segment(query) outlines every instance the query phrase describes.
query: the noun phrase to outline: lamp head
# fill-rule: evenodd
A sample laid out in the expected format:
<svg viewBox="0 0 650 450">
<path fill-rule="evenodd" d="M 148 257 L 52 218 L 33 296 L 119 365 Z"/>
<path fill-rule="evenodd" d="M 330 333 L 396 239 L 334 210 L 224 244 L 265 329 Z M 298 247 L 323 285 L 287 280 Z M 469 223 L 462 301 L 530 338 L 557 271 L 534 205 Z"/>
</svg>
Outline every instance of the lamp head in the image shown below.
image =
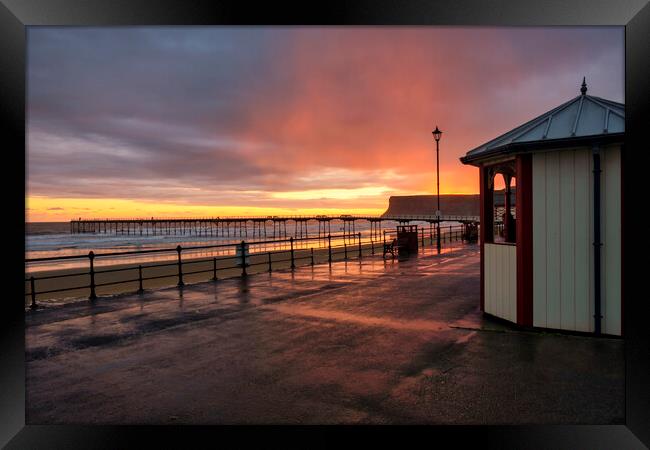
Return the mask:
<svg viewBox="0 0 650 450">
<path fill-rule="evenodd" d="M 437 126 L 436 126 L 435 130 L 432 132 L 433 136 L 436 141 L 439 141 L 441 137 L 442 131 L 439 130 Z"/>
</svg>

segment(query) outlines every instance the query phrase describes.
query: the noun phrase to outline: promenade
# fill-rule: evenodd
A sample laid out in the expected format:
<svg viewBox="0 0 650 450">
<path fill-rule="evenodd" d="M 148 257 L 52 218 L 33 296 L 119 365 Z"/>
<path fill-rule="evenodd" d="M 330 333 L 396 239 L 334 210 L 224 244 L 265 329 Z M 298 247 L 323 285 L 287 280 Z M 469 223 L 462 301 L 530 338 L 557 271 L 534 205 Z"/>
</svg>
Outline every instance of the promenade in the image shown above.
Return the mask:
<svg viewBox="0 0 650 450">
<path fill-rule="evenodd" d="M 459 244 L 439 256 L 430 248 L 406 261 L 383 261 L 380 256 L 286 270 L 152 291 L 100 299 L 93 305 L 86 301 L 26 312 L 26 403 L 28 424 L 105 424 L 328 423 L 441 424 L 624 423 L 624 369 L 623 340 L 521 331 L 483 317 L 478 310 L 479 276 L 479 246 Z"/>
</svg>

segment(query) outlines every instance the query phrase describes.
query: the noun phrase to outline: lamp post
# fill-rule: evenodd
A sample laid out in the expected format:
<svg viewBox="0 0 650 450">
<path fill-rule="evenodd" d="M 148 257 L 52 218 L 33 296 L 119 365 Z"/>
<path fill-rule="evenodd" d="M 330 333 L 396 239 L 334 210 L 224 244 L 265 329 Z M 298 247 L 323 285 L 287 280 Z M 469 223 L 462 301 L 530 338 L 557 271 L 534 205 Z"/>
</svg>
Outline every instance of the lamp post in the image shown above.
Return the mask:
<svg viewBox="0 0 650 450">
<path fill-rule="evenodd" d="M 436 160 L 437 182 L 437 208 L 436 212 L 437 222 L 436 220 L 437 228 L 437 251 L 439 255 L 441 252 L 441 247 L 440 224 L 440 208 L 439 177 L 439 142 L 441 137 L 442 131 L 440 131 L 436 125 L 435 129 L 432 133 L 436 143 Z"/>
</svg>

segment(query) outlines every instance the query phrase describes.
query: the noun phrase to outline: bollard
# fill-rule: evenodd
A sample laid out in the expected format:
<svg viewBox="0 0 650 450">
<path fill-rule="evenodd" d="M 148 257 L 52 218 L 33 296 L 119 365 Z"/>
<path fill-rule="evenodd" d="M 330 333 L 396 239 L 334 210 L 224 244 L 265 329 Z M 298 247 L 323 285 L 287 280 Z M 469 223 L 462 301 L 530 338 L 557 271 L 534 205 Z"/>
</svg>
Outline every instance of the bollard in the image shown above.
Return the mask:
<svg viewBox="0 0 650 450">
<path fill-rule="evenodd" d="M 142 267 L 141 265 L 138 266 L 139 276 L 139 288 L 137 292 L 139 293 L 143 293 L 144 291 L 143 286 Z"/>
<path fill-rule="evenodd" d="M 290 247 L 291 261 L 291 268 L 292 270 L 295 269 L 294 249 L 294 238 L 292 237 L 290 237 L 290 243 L 291 249 Z"/>
<path fill-rule="evenodd" d="M 183 277 L 181 256 L 182 248 L 179 244 L 176 249 L 178 254 L 178 282 L 177 286 L 181 287 L 184 286 Z"/>
<path fill-rule="evenodd" d="M 31 302 L 30 309 L 35 309 L 37 308 L 36 299 L 35 284 L 35 280 L 34 276 L 31 276 L 30 279 L 31 300 Z"/>
<path fill-rule="evenodd" d="M 331 236 L 332 235 L 328 234 L 328 262 L 331 267 L 332 259 L 332 255 L 331 240 Z"/>
<path fill-rule="evenodd" d="M 271 252 L 268 252 L 268 270 L 270 274 L 272 271 L 272 257 Z"/>
<path fill-rule="evenodd" d="M 212 281 L 216 281 L 218 280 L 217 275 L 217 259 L 215 256 L 213 259 L 213 276 Z"/>
<path fill-rule="evenodd" d="M 314 251 L 313 247 L 310 248 L 311 258 L 311 264 L 313 267 L 314 263 Z"/>
<path fill-rule="evenodd" d="M 359 232 L 358 235 L 358 256 L 360 260 L 362 257 L 362 251 L 361 236 L 361 232 Z"/>
<path fill-rule="evenodd" d="M 90 271 L 90 291 L 89 300 L 93 301 L 97 298 L 95 288 L 96 288 L 95 283 L 94 260 L 95 255 L 93 251 L 90 251 L 88 255 L 89 259 Z"/>
</svg>

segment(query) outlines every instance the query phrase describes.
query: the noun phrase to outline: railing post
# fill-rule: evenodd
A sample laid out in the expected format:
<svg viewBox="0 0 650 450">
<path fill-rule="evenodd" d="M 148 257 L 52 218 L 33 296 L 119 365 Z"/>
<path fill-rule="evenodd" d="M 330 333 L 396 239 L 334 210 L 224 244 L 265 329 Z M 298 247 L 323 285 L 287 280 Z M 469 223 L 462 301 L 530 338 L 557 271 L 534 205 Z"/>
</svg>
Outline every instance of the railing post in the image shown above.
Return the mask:
<svg viewBox="0 0 650 450">
<path fill-rule="evenodd" d="M 371 234 L 370 238 L 371 246 L 371 255 L 373 255 L 375 254 L 375 250 L 374 245 L 373 235 Z"/>
<path fill-rule="evenodd" d="M 290 244 L 291 262 L 291 268 L 292 270 L 295 269 L 294 249 L 294 238 L 292 237 L 290 237 Z"/>
<path fill-rule="evenodd" d="M 180 287 L 184 286 L 183 278 L 182 265 L 182 261 L 181 256 L 182 248 L 179 244 L 176 248 L 178 256 L 178 284 L 176 284 Z"/>
<path fill-rule="evenodd" d="M 347 247 L 347 243 L 344 238 L 344 260 L 347 260 L 348 258 Z"/>
<path fill-rule="evenodd" d="M 331 234 L 328 234 L 328 262 L 331 267 L 332 259 L 332 255 L 331 238 Z"/>
<path fill-rule="evenodd" d="M 37 308 L 36 299 L 35 284 L 35 280 L 34 276 L 31 276 L 30 279 L 31 300 L 31 302 L 30 309 L 35 309 Z"/>
<path fill-rule="evenodd" d="M 272 271 L 272 256 L 271 252 L 268 252 L 268 270 L 270 274 Z"/>
<path fill-rule="evenodd" d="M 89 259 L 90 273 L 89 271 L 90 277 L 90 291 L 89 300 L 93 301 L 97 298 L 95 288 L 96 290 L 95 281 L 94 262 L 94 258 L 95 256 L 93 251 L 90 251 L 88 255 Z"/>
<path fill-rule="evenodd" d="M 313 247 L 310 248 L 311 258 L 311 264 L 313 267 L 314 263 L 314 252 Z"/>
<path fill-rule="evenodd" d="M 144 291 L 143 286 L 142 267 L 141 265 L 138 266 L 139 276 L 139 288 L 137 292 L 139 293 L 143 293 Z"/>
<path fill-rule="evenodd" d="M 420 229 L 421 233 L 421 245 L 423 249 L 424 247 L 424 228 L 422 228 Z"/>
<path fill-rule="evenodd" d="M 241 253 L 242 276 L 245 277 L 247 276 L 246 265 L 247 267 L 246 260 L 245 245 L 245 241 L 241 241 L 240 245 Z"/>
<path fill-rule="evenodd" d="M 217 258 L 215 257 L 213 257 L 213 276 L 212 281 L 216 281 L 218 280 L 217 275 Z"/>
<path fill-rule="evenodd" d="M 362 251 L 361 236 L 361 232 L 359 232 L 358 235 L 358 256 L 360 260 L 362 257 Z"/>
</svg>

